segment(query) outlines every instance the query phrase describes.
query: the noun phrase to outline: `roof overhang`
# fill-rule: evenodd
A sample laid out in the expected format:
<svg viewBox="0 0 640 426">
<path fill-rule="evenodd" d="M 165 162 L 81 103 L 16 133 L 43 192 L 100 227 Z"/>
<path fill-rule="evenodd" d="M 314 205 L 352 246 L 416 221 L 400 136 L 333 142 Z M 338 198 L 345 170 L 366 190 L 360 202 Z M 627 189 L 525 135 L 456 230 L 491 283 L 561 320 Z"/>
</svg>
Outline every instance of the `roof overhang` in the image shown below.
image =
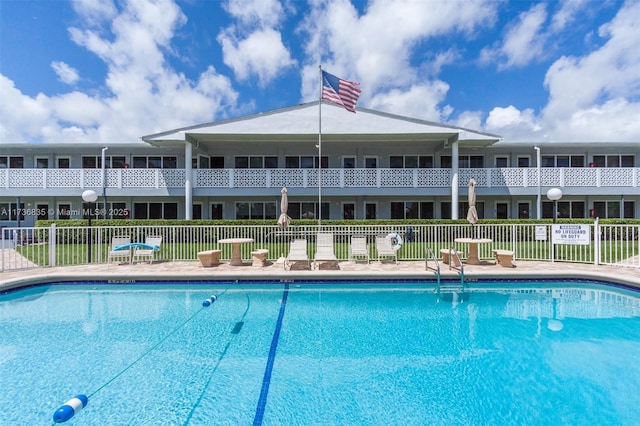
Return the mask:
<svg viewBox="0 0 640 426">
<path fill-rule="evenodd" d="M 499 136 L 474 131 L 467 129 L 360 108 L 353 114 L 336 105 L 323 102 L 320 106 L 317 101 L 292 107 L 226 120 L 167 131 L 141 137 L 143 141 L 155 146 L 168 147 L 190 143 L 194 145 L 235 142 L 276 142 L 280 143 L 317 141 L 320 134 L 323 141 L 342 141 L 367 143 L 404 141 L 417 142 L 435 142 L 446 146 L 455 141 L 466 147 L 483 147 L 488 146 L 500 140 Z"/>
</svg>

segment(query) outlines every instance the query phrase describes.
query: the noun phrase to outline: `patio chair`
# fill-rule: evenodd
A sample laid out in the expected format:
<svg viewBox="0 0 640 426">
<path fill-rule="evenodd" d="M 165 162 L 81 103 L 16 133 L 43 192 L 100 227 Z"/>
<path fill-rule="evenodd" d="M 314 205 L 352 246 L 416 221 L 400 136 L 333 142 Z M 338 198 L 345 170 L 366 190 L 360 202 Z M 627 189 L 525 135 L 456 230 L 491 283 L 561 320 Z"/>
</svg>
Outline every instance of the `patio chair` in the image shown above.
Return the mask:
<svg viewBox="0 0 640 426">
<path fill-rule="evenodd" d="M 368 263 L 370 262 L 369 245 L 368 247 L 366 236 L 352 236 L 349 248 L 349 262 L 355 262 L 359 258 L 364 258 Z"/>
<path fill-rule="evenodd" d="M 334 247 L 334 233 L 318 233 L 316 241 L 316 252 L 314 258 L 314 263 L 318 269 L 321 262 L 334 262 L 337 266 L 338 260 L 335 254 Z"/>
<path fill-rule="evenodd" d="M 146 236 L 144 245 L 134 245 L 132 258 L 132 262 L 134 262 L 138 259 L 144 259 L 149 261 L 149 265 L 153 263 L 156 253 L 159 252 L 162 241 L 162 236 Z"/>
<path fill-rule="evenodd" d="M 108 263 L 110 264 L 112 260 L 125 259 L 127 263 L 131 263 L 131 237 L 126 237 L 119 236 L 115 237 L 112 237 L 111 244 L 108 254 Z"/>
<path fill-rule="evenodd" d="M 306 263 L 306 269 L 311 269 L 311 264 L 307 252 L 307 243 L 306 239 L 298 239 L 291 242 L 288 256 L 285 258 L 284 265 L 284 270 L 290 270 L 293 265 L 297 263 Z"/>
<path fill-rule="evenodd" d="M 378 257 L 378 261 L 381 261 L 381 258 L 386 257 L 393 257 L 396 264 L 397 264 L 397 251 L 394 247 L 391 240 L 388 236 L 376 236 L 376 249 Z"/>
</svg>

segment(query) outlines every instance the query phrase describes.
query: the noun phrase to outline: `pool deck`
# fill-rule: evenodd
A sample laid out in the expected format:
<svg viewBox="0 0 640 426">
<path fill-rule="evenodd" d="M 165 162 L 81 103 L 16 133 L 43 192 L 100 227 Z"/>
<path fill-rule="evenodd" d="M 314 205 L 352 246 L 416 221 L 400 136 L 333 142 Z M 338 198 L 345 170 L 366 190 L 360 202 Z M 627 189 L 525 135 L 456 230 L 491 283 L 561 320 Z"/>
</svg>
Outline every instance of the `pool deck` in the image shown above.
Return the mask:
<svg viewBox="0 0 640 426">
<path fill-rule="evenodd" d="M 123 281 L 156 279 L 163 280 L 172 280 L 243 279 L 248 280 L 263 279 L 267 280 L 282 279 L 398 279 L 435 278 L 434 270 L 425 270 L 425 261 L 401 261 L 396 264 L 392 261 L 366 263 L 362 262 L 353 263 L 347 262 L 321 264 L 319 269 L 305 270 L 296 265 L 291 270 L 285 271 L 282 260 L 275 262 L 268 262 L 265 267 L 253 266 L 250 261 L 241 266 L 231 266 L 227 261 L 216 267 L 203 268 L 198 261 L 180 262 L 164 262 L 128 264 L 101 264 L 66 267 L 38 268 L 4 272 L 0 273 L 0 290 L 4 290 L 46 282 L 76 280 L 104 280 Z M 478 265 L 464 265 L 465 280 L 498 278 L 521 279 L 552 278 L 590 279 L 607 281 L 640 288 L 640 268 L 620 267 L 558 262 L 514 261 L 514 268 L 506 268 L 495 264 L 493 260 L 487 260 Z M 441 278 L 446 279 L 454 279 L 459 277 L 459 271 L 450 269 L 448 265 L 440 263 Z M 434 262 L 429 262 L 429 267 L 434 267 Z"/>
</svg>

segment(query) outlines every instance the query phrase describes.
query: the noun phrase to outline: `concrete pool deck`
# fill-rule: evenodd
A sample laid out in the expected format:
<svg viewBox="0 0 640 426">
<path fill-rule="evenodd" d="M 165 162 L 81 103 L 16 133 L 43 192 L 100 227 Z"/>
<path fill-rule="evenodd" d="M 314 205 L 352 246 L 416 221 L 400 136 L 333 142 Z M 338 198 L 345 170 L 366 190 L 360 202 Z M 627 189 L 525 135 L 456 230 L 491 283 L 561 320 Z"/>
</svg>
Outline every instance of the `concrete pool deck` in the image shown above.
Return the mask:
<svg viewBox="0 0 640 426">
<path fill-rule="evenodd" d="M 253 266 L 249 260 L 241 266 L 231 266 L 227 261 L 216 267 L 203 268 L 198 261 L 178 262 L 164 262 L 128 264 L 101 264 L 29 269 L 0 272 L 0 291 L 28 285 L 57 281 L 80 280 L 121 280 L 125 281 L 157 279 L 162 280 L 179 280 L 234 279 L 247 280 L 262 279 L 266 280 L 283 279 L 431 279 L 436 275 L 432 270 L 425 270 L 425 261 L 399 261 L 397 265 L 392 261 L 365 263 L 339 262 L 339 265 L 328 263 L 321 265 L 320 269 L 306 270 L 296 267 L 285 271 L 281 260 L 276 262 L 269 262 L 263 267 Z M 497 278 L 524 279 L 549 278 L 565 278 L 603 280 L 640 288 L 640 268 L 633 268 L 558 262 L 514 261 L 514 268 L 507 268 L 497 265 L 491 260 L 478 265 L 464 265 L 465 280 Z M 449 269 L 448 265 L 440 263 L 441 277 L 445 279 L 455 279 L 460 276 L 458 271 Z M 434 262 L 429 262 L 430 267 L 434 267 Z"/>
</svg>

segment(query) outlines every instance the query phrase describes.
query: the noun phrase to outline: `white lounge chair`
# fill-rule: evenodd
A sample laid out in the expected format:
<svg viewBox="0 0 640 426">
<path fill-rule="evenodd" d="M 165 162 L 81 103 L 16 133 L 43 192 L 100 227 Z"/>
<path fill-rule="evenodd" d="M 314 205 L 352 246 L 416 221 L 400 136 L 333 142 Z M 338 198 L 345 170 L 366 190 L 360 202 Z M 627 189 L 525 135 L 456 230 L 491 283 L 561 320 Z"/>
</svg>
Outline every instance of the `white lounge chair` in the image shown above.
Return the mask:
<svg viewBox="0 0 640 426">
<path fill-rule="evenodd" d="M 378 261 L 381 261 L 381 257 L 393 257 L 396 264 L 397 264 L 397 252 L 394 248 L 390 237 L 384 236 L 376 236 L 376 249 L 378 257 Z"/>
<path fill-rule="evenodd" d="M 156 253 L 159 252 L 162 241 L 162 236 L 146 236 L 144 246 L 138 246 L 134 245 L 132 258 L 132 262 L 134 262 L 138 259 L 143 259 L 148 260 L 150 264 L 153 263 Z"/>
<path fill-rule="evenodd" d="M 316 252 L 314 258 L 314 263 L 316 268 L 319 268 L 320 262 L 334 262 L 337 266 L 338 260 L 335 254 L 334 247 L 334 233 L 318 233 L 316 243 Z"/>
<path fill-rule="evenodd" d="M 297 240 L 293 240 L 290 244 L 289 255 L 285 258 L 284 265 L 284 270 L 290 270 L 294 263 L 305 263 L 307 269 L 311 269 L 311 264 L 307 252 L 307 241 L 304 239 Z"/>
<path fill-rule="evenodd" d="M 108 254 L 108 261 L 109 265 L 113 260 L 125 259 L 127 263 L 131 263 L 131 237 L 126 237 L 119 236 L 117 237 L 112 237 L 111 244 Z"/>
<path fill-rule="evenodd" d="M 367 243 L 367 239 L 366 236 L 352 236 L 349 248 L 349 261 L 353 262 L 357 260 L 357 258 L 364 258 L 369 264 L 370 260 L 369 247 Z"/>
</svg>

